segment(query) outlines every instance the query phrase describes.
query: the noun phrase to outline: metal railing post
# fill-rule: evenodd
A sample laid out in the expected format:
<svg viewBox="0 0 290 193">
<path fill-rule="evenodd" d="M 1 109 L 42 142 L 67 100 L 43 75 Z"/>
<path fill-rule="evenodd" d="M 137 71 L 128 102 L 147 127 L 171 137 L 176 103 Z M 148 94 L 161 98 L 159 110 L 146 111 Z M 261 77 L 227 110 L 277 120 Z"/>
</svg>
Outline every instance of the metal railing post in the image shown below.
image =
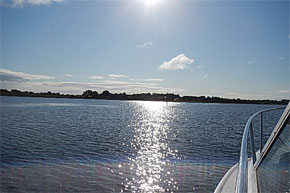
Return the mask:
<svg viewBox="0 0 290 193">
<path fill-rule="evenodd" d="M 260 125 L 260 151 L 262 151 L 263 147 L 263 112 L 261 112 Z"/>
<path fill-rule="evenodd" d="M 277 108 L 272 108 L 264 110 L 259 111 L 253 114 L 248 120 L 245 127 L 242 139 L 241 148 L 240 152 L 239 165 L 237 177 L 237 181 L 235 191 L 235 193 L 243 193 L 247 192 L 248 178 L 247 173 L 248 175 L 247 167 L 248 169 L 248 147 L 247 149 L 248 141 L 248 136 L 250 135 L 251 146 L 252 152 L 252 160 L 254 165 L 256 161 L 256 154 L 255 150 L 254 137 L 252 123 L 253 119 L 260 114 L 261 114 L 261 122 L 260 139 L 260 143 L 261 149 L 262 151 L 263 139 L 262 141 L 263 131 L 263 117 L 262 113 L 263 113 L 276 110 L 286 108 L 284 107 L 275 107 Z"/>
<path fill-rule="evenodd" d="M 250 128 L 250 136 L 251 146 L 252 152 L 252 156 L 253 166 L 256 161 L 256 155 L 255 146 L 254 137 L 252 123 L 251 121 Z"/>
</svg>

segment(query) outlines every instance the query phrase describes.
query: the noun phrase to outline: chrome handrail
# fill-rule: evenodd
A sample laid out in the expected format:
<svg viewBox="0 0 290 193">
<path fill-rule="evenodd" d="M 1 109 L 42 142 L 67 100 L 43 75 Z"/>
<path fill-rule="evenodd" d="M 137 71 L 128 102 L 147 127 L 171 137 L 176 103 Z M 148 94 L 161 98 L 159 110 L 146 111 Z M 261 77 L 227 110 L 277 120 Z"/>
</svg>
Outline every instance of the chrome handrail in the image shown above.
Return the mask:
<svg viewBox="0 0 290 193">
<path fill-rule="evenodd" d="M 263 144 L 262 146 L 263 125 L 262 120 L 263 122 L 263 113 L 276 110 L 283 109 L 285 108 L 285 106 L 283 107 L 277 107 L 259 111 L 253 114 L 248 120 L 244 129 L 241 146 L 239 162 L 238 174 L 237 176 L 236 193 L 245 193 L 247 189 L 247 184 L 248 184 L 247 180 L 247 176 L 248 152 L 247 146 L 248 142 L 248 136 L 250 133 L 251 149 L 251 153 L 253 164 L 254 165 L 256 161 L 255 145 L 253 131 L 252 122 L 255 117 L 260 114 L 261 115 L 260 138 L 260 150 L 262 150 Z"/>
</svg>

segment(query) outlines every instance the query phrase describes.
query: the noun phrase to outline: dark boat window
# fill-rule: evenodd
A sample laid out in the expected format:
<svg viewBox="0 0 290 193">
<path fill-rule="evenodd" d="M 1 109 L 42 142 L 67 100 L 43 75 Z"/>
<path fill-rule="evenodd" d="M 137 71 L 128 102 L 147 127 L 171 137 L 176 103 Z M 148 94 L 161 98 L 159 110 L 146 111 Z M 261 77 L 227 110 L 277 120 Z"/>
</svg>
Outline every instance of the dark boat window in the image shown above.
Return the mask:
<svg viewBox="0 0 290 193">
<path fill-rule="evenodd" d="M 289 170 L 290 150 L 290 120 L 289 115 L 279 135 L 274 142 L 271 147 L 267 154 L 259 166 L 257 170 L 258 179 L 259 185 L 258 183 L 259 192 L 262 193 L 267 192 L 276 193 L 285 193 L 290 191 L 290 180 L 289 176 L 290 176 Z"/>
</svg>

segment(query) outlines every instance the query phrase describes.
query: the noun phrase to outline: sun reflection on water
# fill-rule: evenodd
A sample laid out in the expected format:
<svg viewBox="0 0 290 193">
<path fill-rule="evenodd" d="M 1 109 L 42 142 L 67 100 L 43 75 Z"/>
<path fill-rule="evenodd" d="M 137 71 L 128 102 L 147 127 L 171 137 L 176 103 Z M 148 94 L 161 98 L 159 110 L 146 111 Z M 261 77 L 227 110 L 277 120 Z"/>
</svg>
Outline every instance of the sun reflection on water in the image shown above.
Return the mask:
<svg viewBox="0 0 290 193">
<path fill-rule="evenodd" d="M 168 107 L 168 103 L 164 102 L 150 101 L 140 101 L 136 103 L 144 109 L 141 110 L 144 110 L 150 113 L 159 113 L 157 114 L 161 113 L 162 110 L 166 108 L 167 105 Z"/>
<path fill-rule="evenodd" d="M 123 191 L 142 192 L 146 193 L 153 192 L 164 192 L 178 190 L 178 187 L 176 182 L 171 176 L 174 171 L 172 171 L 173 165 L 169 160 L 170 156 L 172 157 L 176 156 L 174 151 L 169 148 L 167 138 L 169 127 L 167 126 L 170 120 L 170 116 L 172 115 L 172 108 L 173 104 L 168 104 L 164 102 L 150 102 L 144 101 L 140 102 L 136 102 L 137 117 L 131 123 L 134 129 L 134 137 L 131 142 L 131 146 L 138 152 L 130 160 L 130 169 L 134 177 L 128 180 Z"/>
</svg>

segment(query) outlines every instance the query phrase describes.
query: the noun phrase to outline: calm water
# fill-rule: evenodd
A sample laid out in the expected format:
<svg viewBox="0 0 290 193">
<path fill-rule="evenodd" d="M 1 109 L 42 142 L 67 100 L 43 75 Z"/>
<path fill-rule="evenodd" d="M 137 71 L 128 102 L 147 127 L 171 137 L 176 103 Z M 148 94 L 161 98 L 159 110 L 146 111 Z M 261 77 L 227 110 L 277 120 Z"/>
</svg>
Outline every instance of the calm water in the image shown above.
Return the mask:
<svg viewBox="0 0 290 193">
<path fill-rule="evenodd" d="M 231 166 L 237 162 L 239 157 L 240 143 L 244 126 L 250 115 L 259 110 L 274 106 L 272 105 L 205 104 L 126 101 L 89 100 L 81 99 L 56 99 L 13 97 L 1 97 L 1 140 L 0 144 L 1 156 L 1 192 L 140 192 L 144 193 L 155 192 L 213 192 L 220 179 Z M 275 113 L 270 113 L 264 118 L 269 120 L 266 124 L 266 131 L 268 135 L 283 111 Z"/>
</svg>

